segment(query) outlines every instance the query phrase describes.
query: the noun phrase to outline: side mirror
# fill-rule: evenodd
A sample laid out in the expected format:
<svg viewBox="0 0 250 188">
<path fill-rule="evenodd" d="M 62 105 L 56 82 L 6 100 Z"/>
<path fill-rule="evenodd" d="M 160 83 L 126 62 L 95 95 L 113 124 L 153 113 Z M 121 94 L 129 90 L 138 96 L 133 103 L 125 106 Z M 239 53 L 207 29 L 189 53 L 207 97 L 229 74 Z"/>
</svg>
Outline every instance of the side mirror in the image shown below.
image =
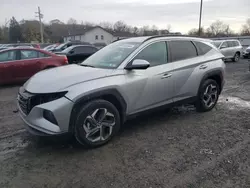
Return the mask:
<svg viewBox="0 0 250 188">
<path fill-rule="evenodd" d="M 72 50 L 68 53 L 73 54 L 74 52 L 74 50 Z"/>
<path fill-rule="evenodd" d="M 227 46 L 223 45 L 219 48 L 222 49 L 227 48 L 225 47 Z"/>
<path fill-rule="evenodd" d="M 147 69 L 150 65 L 150 63 L 148 61 L 140 59 L 136 59 L 131 62 L 133 63 L 129 63 L 125 68 L 126 70 L 141 69 Z"/>
</svg>

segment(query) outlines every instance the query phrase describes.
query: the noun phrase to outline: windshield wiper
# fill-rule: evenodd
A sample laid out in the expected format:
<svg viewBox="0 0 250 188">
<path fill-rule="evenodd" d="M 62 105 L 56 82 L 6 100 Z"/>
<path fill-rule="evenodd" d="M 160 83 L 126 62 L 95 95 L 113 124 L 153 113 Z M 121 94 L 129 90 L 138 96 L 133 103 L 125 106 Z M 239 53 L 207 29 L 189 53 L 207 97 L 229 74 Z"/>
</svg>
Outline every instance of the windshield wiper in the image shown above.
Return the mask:
<svg viewBox="0 0 250 188">
<path fill-rule="evenodd" d="M 84 64 L 79 64 L 80 66 L 89 67 L 96 68 L 92 65 Z"/>
</svg>

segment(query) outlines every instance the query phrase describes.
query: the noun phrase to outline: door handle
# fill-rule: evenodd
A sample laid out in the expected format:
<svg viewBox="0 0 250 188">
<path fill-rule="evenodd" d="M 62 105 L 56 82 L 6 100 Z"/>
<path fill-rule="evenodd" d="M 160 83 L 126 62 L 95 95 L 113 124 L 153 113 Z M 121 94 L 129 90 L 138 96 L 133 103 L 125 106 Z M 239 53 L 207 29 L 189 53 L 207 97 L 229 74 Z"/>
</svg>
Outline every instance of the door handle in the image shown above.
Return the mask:
<svg viewBox="0 0 250 188">
<path fill-rule="evenodd" d="M 172 73 L 165 73 L 161 78 L 163 79 L 168 78 L 172 76 Z"/>
<path fill-rule="evenodd" d="M 208 67 L 205 63 L 204 65 L 202 65 L 201 64 L 200 69 L 206 69 Z"/>
</svg>

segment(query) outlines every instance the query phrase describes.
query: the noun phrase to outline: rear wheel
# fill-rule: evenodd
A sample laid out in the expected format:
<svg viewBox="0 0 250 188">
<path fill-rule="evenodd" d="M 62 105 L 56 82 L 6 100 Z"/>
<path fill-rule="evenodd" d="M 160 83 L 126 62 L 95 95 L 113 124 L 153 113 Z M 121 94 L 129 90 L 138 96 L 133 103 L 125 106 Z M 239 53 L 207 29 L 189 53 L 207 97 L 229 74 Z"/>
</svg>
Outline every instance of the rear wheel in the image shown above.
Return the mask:
<svg viewBox="0 0 250 188">
<path fill-rule="evenodd" d="M 198 96 L 198 98 L 196 104 L 196 108 L 198 112 L 204 112 L 212 110 L 217 103 L 219 96 L 219 87 L 216 81 L 211 79 L 207 79 L 209 80 L 204 81 L 201 86 Z"/>
<path fill-rule="evenodd" d="M 238 62 L 240 58 L 240 53 L 237 52 L 234 57 L 235 58 L 232 58 L 233 63 L 234 62 Z"/>
<path fill-rule="evenodd" d="M 87 147 L 91 148 L 100 146 L 105 144 L 113 138 L 120 129 L 120 116 L 118 111 L 115 106 L 111 103 L 107 101 L 103 100 L 95 100 L 90 102 L 83 106 L 83 107 L 79 113 L 76 121 L 75 132 L 75 136 L 79 143 Z"/>
</svg>

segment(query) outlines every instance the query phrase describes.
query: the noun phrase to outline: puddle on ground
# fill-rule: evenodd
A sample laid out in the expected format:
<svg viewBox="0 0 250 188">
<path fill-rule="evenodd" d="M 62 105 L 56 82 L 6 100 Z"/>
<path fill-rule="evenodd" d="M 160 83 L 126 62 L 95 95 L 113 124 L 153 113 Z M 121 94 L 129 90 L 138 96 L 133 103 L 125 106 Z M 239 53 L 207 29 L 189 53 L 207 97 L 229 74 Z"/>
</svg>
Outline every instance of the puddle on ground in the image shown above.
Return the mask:
<svg viewBox="0 0 250 188">
<path fill-rule="evenodd" d="M 223 96 L 222 95 L 219 99 L 219 103 L 223 103 L 227 105 L 229 105 L 227 106 L 231 109 L 242 108 L 249 108 L 250 110 L 250 101 L 246 101 L 241 99 L 237 97 L 233 97 L 227 96 L 229 97 Z"/>
</svg>

